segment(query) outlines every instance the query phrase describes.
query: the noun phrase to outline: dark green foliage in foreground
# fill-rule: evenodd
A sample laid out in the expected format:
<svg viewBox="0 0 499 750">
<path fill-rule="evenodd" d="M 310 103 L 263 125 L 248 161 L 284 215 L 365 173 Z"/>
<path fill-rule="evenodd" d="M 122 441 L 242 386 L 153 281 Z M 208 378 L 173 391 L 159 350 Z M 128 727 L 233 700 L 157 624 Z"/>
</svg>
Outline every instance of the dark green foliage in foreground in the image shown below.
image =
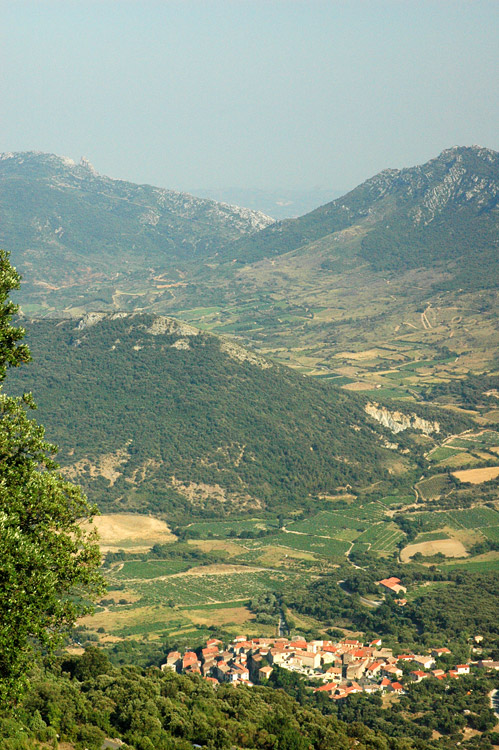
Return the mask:
<svg viewBox="0 0 499 750">
<path fill-rule="evenodd" d="M 264 750 L 348 750 L 353 745 L 359 750 L 401 750 L 412 746 L 394 741 L 357 723 L 349 726 L 312 708 L 301 706 L 283 691 L 260 687 L 255 688 L 220 686 L 216 691 L 199 676 L 182 676 L 153 669 L 143 671 L 132 667 L 115 669 L 93 648 L 81 657 L 63 662 L 63 675 L 41 673 L 33 676 L 29 693 L 11 718 L 0 719 L 0 736 L 3 750 L 23 750 L 36 746 L 27 739 L 49 740 L 57 733 L 62 740 L 74 743 L 77 749 L 100 750 L 104 737 L 120 737 L 136 750 L 191 750 L 194 743 L 209 748 L 260 748 Z"/>
<path fill-rule="evenodd" d="M 102 579 L 98 572 L 100 553 L 94 537 L 81 528 L 79 521 L 90 516 L 93 511 L 79 489 L 61 475 L 53 458 L 56 449 L 44 440 L 44 429 L 28 417 L 29 409 L 36 408 L 30 395 L 14 398 L 0 392 L 0 705 L 15 698 L 36 644 L 48 651 L 60 642 L 61 633 L 81 614 L 89 610 L 83 599 L 96 594 L 102 589 Z M 8 366 L 16 366 L 29 360 L 29 350 L 20 342 L 25 331 L 10 324 L 16 309 L 9 301 L 9 292 L 19 286 L 19 278 L 9 263 L 8 255 L 0 250 L 0 382 L 4 380 Z"/>
<path fill-rule="evenodd" d="M 350 596 L 343 591 L 331 575 L 314 582 L 308 587 L 287 596 L 286 603 L 301 612 L 312 615 L 331 626 L 352 623 L 356 628 L 383 636 L 396 646 L 404 650 L 409 648 L 434 647 L 452 644 L 465 650 L 466 657 L 468 639 L 477 634 L 483 635 L 492 651 L 499 656 L 499 579 L 495 573 L 473 573 L 457 571 L 442 573 L 425 570 L 420 573 L 398 570 L 392 565 L 390 574 L 401 576 L 405 585 L 432 579 L 443 584 L 436 587 L 422 588 L 417 596 L 404 607 L 399 607 L 389 595 L 381 607 L 369 609 L 361 603 L 359 596 L 376 592 L 379 597 L 380 591 L 374 582 L 387 575 L 387 570 L 358 571 L 344 582 L 354 596 Z"/>
<path fill-rule="evenodd" d="M 61 447 L 61 462 L 72 463 L 84 458 L 98 465 L 100 456 L 123 450 L 124 461 L 118 470 L 123 472 L 112 487 L 106 478 L 92 479 L 87 471 L 80 479 L 88 494 L 104 508 L 148 508 L 182 518 L 185 500 L 170 480 L 222 485 L 235 502 L 234 510 L 251 509 L 250 496 L 271 508 L 283 503 L 303 505 L 309 494 L 328 492 L 345 483 L 360 486 L 387 476 L 383 464 L 389 453 L 382 448 L 376 423 L 367 426 L 362 399 L 325 383 L 314 381 L 276 364 L 264 369 L 249 361 L 237 361 L 222 350 L 219 338 L 207 335 L 183 335 L 179 327 L 158 335 L 150 335 L 154 317 L 138 315 L 114 320 L 107 318 L 88 328 L 78 329 L 76 321 L 39 321 L 28 325 L 28 338 L 38 365 L 15 374 L 10 387 L 18 391 L 36 387 L 39 409 L 49 434 Z M 193 503 L 192 513 L 220 512 L 221 506 L 213 499 Z M 124 498 L 119 506 L 112 506 L 117 497 Z"/>
</svg>

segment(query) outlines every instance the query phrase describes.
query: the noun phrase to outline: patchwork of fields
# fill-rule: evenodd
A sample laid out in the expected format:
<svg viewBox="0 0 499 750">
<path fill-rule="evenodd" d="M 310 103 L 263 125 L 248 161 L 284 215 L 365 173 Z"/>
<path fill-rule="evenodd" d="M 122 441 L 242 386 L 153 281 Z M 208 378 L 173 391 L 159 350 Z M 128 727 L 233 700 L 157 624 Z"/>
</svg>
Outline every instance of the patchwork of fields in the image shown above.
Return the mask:
<svg viewBox="0 0 499 750">
<path fill-rule="evenodd" d="M 348 493 L 322 498 L 318 511 L 308 517 L 286 519 L 263 513 L 253 518 L 197 521 L 177 530 L 175 536 L 164 522 L 148 516 L 118 514 L 98 517 L 97 522 L 105 552 L 118 553 L 108 558 L 104 569 L 109 582 L 109 592 L 93 619 L 85 618 L 81 623 L 101 633 L 100 638 L 111 641 L 132 638 L 160 639 L 186 644 L 208 637 L 210 625 L 230 634 L 276 635 L 277 617 L 261 620 L 249 609 L 249 603 L 269 593 L 305 587 L 322 574 L 345 574 L 345 566 L 362 565 L 362 553 L 408 564 L 418 552 L 418 563 L 480 571 L 499 570 L 499 552 L 493 546 L 499 542 L 499 515 L 493 483 L 498 454 L 498 433 L 490 428 L 449 438 L 426 455 L 428 465 L 438 472 L 416 482 L 412 495 L 406 486 L 389 494 L 366 495 L 364 501 Z M 469 481 L 490 483 L 464 485 L 470 468 L 475 473 Z M 153 545 L 160 545 L 160 553 L 148 554 Z M 469 507 L 452 508 L 454 497 L 461 504 Z M 309 627 L 323 627 L 311 621 Z"/>
</svg>

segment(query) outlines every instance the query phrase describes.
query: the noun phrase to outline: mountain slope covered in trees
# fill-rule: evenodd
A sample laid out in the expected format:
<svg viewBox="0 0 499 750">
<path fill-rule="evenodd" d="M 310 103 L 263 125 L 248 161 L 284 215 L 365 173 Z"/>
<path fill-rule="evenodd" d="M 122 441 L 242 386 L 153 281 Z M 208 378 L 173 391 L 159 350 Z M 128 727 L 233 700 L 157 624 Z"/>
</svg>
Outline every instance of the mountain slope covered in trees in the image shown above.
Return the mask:
<svg viewBox="0 0 499 750">
<path fill-rule="evenodd" d="M 91 313 L 81 320 L 41 320 L 29 323 L 27 338 L 36 364 L 11 374 L 9 388 L 15 392 L 34 390 L 48 438 L 61 447 L 60 460 L 72 478 L 77 479 L 102 508 L 148 508 L 172 514 L 188 506 L 191 514 L 249 512 L 287 505 L 302 507 L 310 495 L 333 492 L 346 484 L 362 486 L 386 476 L 395 454 L 384 447 L 383 429 L 366 415 L 362 399 L 330 385 L 312 380 L 262 358 L 230 342 L 166 318 L 141 315 Z"/>
</svg>

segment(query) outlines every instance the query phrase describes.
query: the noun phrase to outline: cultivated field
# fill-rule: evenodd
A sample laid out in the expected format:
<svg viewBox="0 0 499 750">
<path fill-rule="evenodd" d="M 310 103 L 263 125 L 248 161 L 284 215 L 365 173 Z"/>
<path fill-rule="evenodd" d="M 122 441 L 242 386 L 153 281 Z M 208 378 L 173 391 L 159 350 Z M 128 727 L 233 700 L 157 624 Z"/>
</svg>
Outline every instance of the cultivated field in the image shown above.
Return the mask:
<svg viewBox="0 0 499 750">
<path fill-rule="evenodd" d="M 400 556 L 402 562 L 409 562 L 411 557 L 418 553 L 424 556 L 432 556 L 440 553 L 448 557 L 465 557 L 467 553 L 463 543 L 455 539 L 441 539 L 436 540 L 410 544 L 401 551 Z"/>
<path fill-rule="evenodd" d="M 90 529 L 97 528 L 100 538 L 100 544 L 102 552 L 113 551 L 123 549 L 129 552 L 145 552 L 157 543 L 170 543 L 176 539 L 165 522 L 150 516 L 135 514 L 104 514 L 94 518 L 93 523 L 85 525 Z"/>
<path fill-rule="evenodd" d="M 215 537 L 229 538 L 235 536 L 241 532 L 255 532 L 264 531 L 273 528 L 277 528 L 277 519 L 272 519 L 253 518 L 240 520 L 235 519 L 230 521 L 212 521 L 191 523 L 187 527 L 190 533 L 194 534 L 198 539 L 209 539 Z"/>
<path fill-rule="evenodd" d="M 473 484 L 479 484 L 497 478 L 499 475 L 499 466 L 487 467 L 453 472 L 453 476 L 462 482 L 465 482 Z"/>
</svg>

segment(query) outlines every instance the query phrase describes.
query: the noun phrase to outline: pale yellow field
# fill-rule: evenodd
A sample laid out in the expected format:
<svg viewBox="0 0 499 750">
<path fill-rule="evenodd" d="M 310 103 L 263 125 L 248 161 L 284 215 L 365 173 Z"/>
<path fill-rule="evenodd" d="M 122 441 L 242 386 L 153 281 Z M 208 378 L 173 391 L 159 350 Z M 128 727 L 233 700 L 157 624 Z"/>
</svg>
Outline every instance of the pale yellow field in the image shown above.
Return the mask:
<svg viewBox="0 0 499 750">
<path fill-rule="evenodd" d="M 466 549 L 462 543 L 456 539 L 443 539 L 424 542 L 408 545 L 401 551 L 400 555 L 402 562 L 408 562 L 412 556 L 419 552 L 424 556 L 430 556 L 441 553 L 448 557 L 462 557 L 467 555 Z"/>
<path fill-rule="evenodd" d="M 230 607 L 222 609 L 205 610 L 186 610 L 183 612 L 195 625 L 211 625 L 222 626 L 231 623 L 240 625 L 255 618 L 255 615 L 249 611 L 247 607 L 242 606 L 240 607 Z"/>
<path fill-rule="evenodd" d="M 463 451 L 439 462 L 439 467 L 457 467 L 465 465 L 472 465 L 481 462 L 477 458 Z"/>
<path fill-rule="evenodd" d="M 269 566 L 285 564 L 291 560 L 312 560 L 316 559 L 315 555 L 309 552 L 293 550 L 286 548 L 275 546 L 271 546 L 265 548 L 261 555 L 258 558 L 258 562 L 265 566 Z"/>
<path fill-rule="evenodd" d="M 189 540 L 188 543 L 198 548 L 204 552 L 217 551 L 226 551 L 230 557 L 239 555 L 244 551 L 241 546 L 226 540 Z"/>
<path fill-rule="evenodd" d="M 459 480 L 463 482 L 468 482 L 474 484 L 478 484 L 495 478 L 499 476 L 499 466 L 494 467 L 489 467 L 459 471 L 453 472 L 453 475 Z"/>
<path fill-rule="evenodd" d="M 165 522 L 150 516 L 135 514 L 106 514 L 95 517 L 92 524 L 85 524 L 88 529 L 97 528 L 99 533 L 101 550 L 105 552 L 121 549 L 140 552 L 149 550 L 155 543 L 167 543 L 172 542 L 176 539 Z"/>
<path fill-rule="evenodd" d="M 345 389 L 351 391 L 356 391 L 371 390 L 375 387 L 374 384 L 360 381 L 357 381 L 352 383 L 348 383 L 342 386 Z"/>
</svg>

